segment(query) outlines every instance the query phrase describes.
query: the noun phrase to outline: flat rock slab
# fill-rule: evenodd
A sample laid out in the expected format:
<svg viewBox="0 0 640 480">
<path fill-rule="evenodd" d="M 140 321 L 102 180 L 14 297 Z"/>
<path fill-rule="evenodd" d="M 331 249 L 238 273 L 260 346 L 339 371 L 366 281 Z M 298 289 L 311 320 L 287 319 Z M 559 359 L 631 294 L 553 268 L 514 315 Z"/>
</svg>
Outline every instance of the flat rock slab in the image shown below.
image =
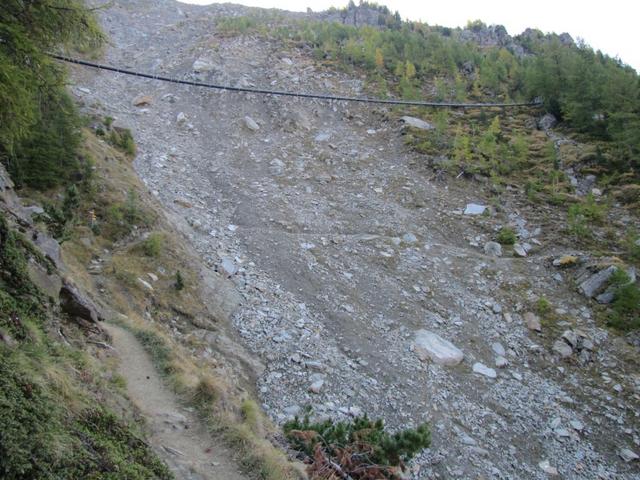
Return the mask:
<svg viewBox="0 0 640 480">
<path fill-rule="evenodd" d="M 434 333 L 426 330 L 419 330 L 416 334 L 414 341 L 414 350 L 422 362 L 430 359 L 434 362 L 443 365 L 457 365 L 463 360 L 464 356 L 463 352 L 453 344 Z"/>
<path fill-rule="evenodd" d="M 470 203 L 466 205 L 464 212 L 465 215 L 482 215 L 485 211 L 487 207 L 486 206 L 473 203 Z"/>
<path fill-rule="evenodd" d="M 473 365 L 473 372 L 487 377 L 490 378 L 496 378 L 497 374 L 495 370 L 481 363 L 478 362 Z"/>
<path fill-rule="evenodd" d="M 428 122 L 418 118 L 409 116 L 404 116 L 400 119 L 405 122 L 405 124 L 411 127 L 416 128 L 422 130 L 433 130 L 434 126 Z"/>
</svg>

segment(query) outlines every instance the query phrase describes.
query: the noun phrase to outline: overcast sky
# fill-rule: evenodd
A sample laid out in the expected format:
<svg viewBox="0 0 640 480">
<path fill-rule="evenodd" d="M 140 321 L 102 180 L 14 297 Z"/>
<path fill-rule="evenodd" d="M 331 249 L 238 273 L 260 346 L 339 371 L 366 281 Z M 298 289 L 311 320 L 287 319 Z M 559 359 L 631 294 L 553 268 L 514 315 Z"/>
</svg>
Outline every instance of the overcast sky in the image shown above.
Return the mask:
<svg viewBox="0 0 640 480">
<path fill-rule="evenodd" d="M 599 49 L 612 56 L 617 56 L 640 72 L 640 2 L 636 0 L 610 0 L 606 1 L 578 0 L 539 0 L 535 1 L 475 0 L 446 0 L 442 1 L 414 0 L 389 0 L 376 2 L 386 5 L 393 11 L 398 10 L 404 19 L 420 20 L 432 25 L 436 24 L 450 27 L 464 26 L 468 20 L 480 19 L 489 24 L 503 24 L 512 35 L 518 34 L 528 27 L 537 28 L 545 32 L 570 33 L 574 39 L 580 37 L 595 49 Z M 346 0 L 237 0 L 233 3 L 270 8 L 277 8 L 295 11 L 305 11 L 308 6 L 315 11 L 325 10 L 331 6 L 341 7 L 347 4 Z M 188 0 L 187 3 L 207 4 L 216 3 L 209 0 Z"/>
</svg>

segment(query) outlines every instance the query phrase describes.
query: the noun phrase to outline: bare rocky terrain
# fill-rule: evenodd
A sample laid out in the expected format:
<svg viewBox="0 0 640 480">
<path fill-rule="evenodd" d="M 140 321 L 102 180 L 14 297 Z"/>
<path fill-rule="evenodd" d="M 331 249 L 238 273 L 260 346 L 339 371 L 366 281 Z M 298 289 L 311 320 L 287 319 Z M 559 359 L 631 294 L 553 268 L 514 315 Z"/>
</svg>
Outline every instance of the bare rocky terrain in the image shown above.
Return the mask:
<svg viewBox="0 0 640 480">
<path fill-rule="evenodd" d="M 427 421 L 432 425 L 433 445 L 412 463 L 413 478 L 640 478 L 634 454 L 640 447 L 638 428 L 640 377 L 629 368 L 625 358 L 637 355 L 637 348 L 597 325 L 589 301 L 576 291 L 572 273 L 553 266 L 552 260 L 566 254 L 581 254 L 554 243 L 554 227 L 541 212 L 520 210 L 517 204 L 501 206 L 499 214 L 475 215 L 465 213 L 468 203 L 487 205 L 487 198 L 470 182 L 439 181 L 403 143 L 401 122 L 387 108 L 206 90 L 74 67 L 72 91 L 90 112 L 114 117 L 117 125 L 132 129 L 138 148 L 136 171 L 200 253 L 203 263 L 233 281 L 241 299 L 232 318 L 238 337 L 259 362 L 257 391 L 266 412 L 279 424 L 310 405 L 316 415 L 343 418 L 365 413 L 397 428 Z M 100 15 L 111 42 L 102 61 L 117 66 L 174 77 L 234 85 L 353 95 L 361 95 L 364 80 L 321 68 L 304 51 L 283 51 L 278 43 L 252 37 L 226 37 L 216 33 L 215 17 L 242 14 L 246 8 L 226 4 L 200 8 L 167 0 L 121 1 Z M 518 226 L 521 241 L 531 247 L 525 258 L 506 253 L 496 258 L 486 246 L 496 228 L 510 221 Z M 536 299 L 547 297 L 560 320 L 537 327 L 529 314 Z M 465 355 L 460 363 L 445 342 L 443 356 L 435 358 L 420 341 L 446 339 Z"/>
</svg>

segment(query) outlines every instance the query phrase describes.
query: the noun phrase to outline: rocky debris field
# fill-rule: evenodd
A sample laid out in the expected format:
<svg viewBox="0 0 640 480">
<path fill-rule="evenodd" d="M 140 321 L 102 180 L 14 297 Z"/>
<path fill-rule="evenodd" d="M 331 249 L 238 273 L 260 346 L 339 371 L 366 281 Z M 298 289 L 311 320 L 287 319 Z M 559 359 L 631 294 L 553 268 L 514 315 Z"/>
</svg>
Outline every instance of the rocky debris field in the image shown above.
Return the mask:
<svg viewBox="0 0 640 480">
<path fill-rule="evenodd" d="M 590 301 L 573 286 L 592 278 L 582 270 L 581 252 L 568 251 L 552 242 L 553 226 L 540 224 L 537 216 L 505 204 L 498 215 L 472 183 L 434 181 L 421 165 L 423 158 L 406 150 L 400 134 L 404 124 L 385 108 L 204 90 L 104 72 L 74 69 L 72 91 L 90 112 L 114 117 L 116 125 L 132 128 L 138 148 L 135 169 L 200 254 L 204 263 L 234 283 L 241 299 L 232 318 L 238 336 L 261 364 L 257 388 L 264 410 L 278 423 L 311 407 L 315 415 L 345 418 L 362 414 L 383 418 L 392 428 L 431 422 L 434 444 L 411 465 L 413 478 L 638 478 L 640 378 L 626 359 L 638 356 L 636 348 L 596 324 Z M 157 0 L 120 2 L 102 13 L 103 24 L 112 41 L 104 62 L 151 73 L 236 85 L 360 95 L 364 79 L 322 69 L 304 51 L 283 51 L 278 44 L 251 37 L 217 36 L 215 17 L 242 14 L 244 8 L 225 4 L 204 8 Z M 492 244 L 495 230 L 508 222 L 517 226 L 519 249 Z M 550 315 L 542 319 L 534 307 L 541 297 L 548 300 Z M 577 260 L 562 263 L 565 254 Z"/>
</svg>

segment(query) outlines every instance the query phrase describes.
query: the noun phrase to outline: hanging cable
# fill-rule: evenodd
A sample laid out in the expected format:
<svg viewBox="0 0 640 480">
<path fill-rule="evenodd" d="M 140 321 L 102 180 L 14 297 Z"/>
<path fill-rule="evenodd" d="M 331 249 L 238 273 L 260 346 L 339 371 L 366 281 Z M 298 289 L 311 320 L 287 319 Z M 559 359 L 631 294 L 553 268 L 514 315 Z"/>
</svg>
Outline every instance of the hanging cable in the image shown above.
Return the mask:
<svg viewBox="0 0 640 480">
<path fill-rule="evenodd" d="M 383 99 L 360 97 L 335 96 L 323 94 L 294 92 L 253 88 L 227 86 L 188 80 L 184 80 L 128 70 L 55 54 L 48 54 L 51 58 L 74 64 L 122 74 L 166 82 L 225 91 L 253 93 L 257 94 L 326 100 L 380 104 L 414 106 L 438 108 L 459 108 L 463 109 L 499 107 L 504 108 L 537 107 L 542 105 L 541 101 L 513 103 L 467 103 L 435 102 Z"/>
</svg>

